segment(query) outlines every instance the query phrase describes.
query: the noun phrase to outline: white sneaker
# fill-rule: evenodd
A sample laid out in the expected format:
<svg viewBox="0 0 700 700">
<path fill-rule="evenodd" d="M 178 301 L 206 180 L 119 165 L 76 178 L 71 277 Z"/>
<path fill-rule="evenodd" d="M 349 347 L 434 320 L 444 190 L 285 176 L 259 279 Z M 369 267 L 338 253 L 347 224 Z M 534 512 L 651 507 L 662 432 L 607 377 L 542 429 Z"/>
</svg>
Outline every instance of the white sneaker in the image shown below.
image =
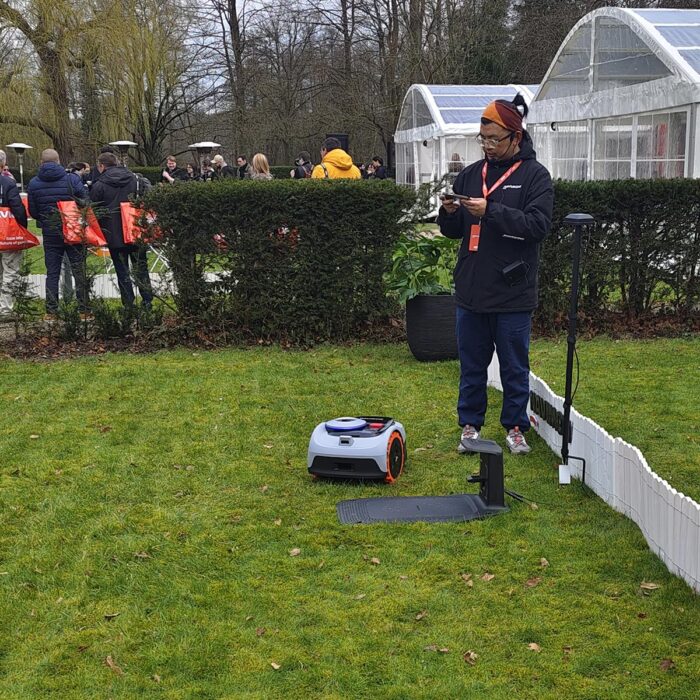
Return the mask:
<svg viewBox="0 0 700 700">
<path fill-rule="evenodd" d="M 465 425 L 462 431 L 461 438 L 460 442 L 457 447 L 457 453 L 464 454 L 471 451 L 466 448 L 463 443 L 468 440 L 479 440 L 479 431 L 474 427 L 470 425 Z"/>
<path fill-rule="evenodd" d="M 524 435 L 517 426 L 508 431 L 506 438 L 506 444 L 512 454 L 527 454 L 532 450 L 526 441 Z"/>
</svg>

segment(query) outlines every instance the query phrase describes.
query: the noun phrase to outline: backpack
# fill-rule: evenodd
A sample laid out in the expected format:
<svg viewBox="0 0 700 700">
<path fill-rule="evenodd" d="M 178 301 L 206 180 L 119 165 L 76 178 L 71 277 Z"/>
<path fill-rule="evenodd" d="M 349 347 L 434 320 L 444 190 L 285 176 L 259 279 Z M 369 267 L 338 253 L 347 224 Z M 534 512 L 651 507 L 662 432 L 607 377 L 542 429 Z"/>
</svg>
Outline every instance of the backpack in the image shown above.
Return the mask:
<svg viewBox="0 0 700 700">
<path fill-rule="evenodd" d="M 150 190 L 153 186 L 151 182 L 143 174 L 139 173 L 133 173 L 136 179 L 136 193 L 137 197 L 146 192 Z"/>
</svg>

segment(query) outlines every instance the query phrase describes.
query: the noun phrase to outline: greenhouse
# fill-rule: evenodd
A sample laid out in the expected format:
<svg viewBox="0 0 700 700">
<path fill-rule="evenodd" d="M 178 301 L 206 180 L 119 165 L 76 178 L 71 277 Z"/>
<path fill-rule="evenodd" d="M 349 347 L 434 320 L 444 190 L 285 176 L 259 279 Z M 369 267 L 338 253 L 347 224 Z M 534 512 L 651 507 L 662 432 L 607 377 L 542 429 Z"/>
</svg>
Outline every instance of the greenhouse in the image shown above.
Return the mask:
<svg viewBox="0 0 700 700">
<path fill-rule="evenodd" d="M 531 106 L 528 127 L 537 148 L 538 158 L 547 166 L 554 177 L 575 180 L 596 179 L 700 177 L 700 10 L 602 8 L 589 13 L 573 27 L 555 57 Z"/>
<path fill-rule="evenodd" d="M 522 93 L 529 105 L 538 86 L 528 85 L 432 85 L 414 84 L 408 90 L 404 99 L 396 131 L 394 136 L 396 151 L 396 181 L 401 184 L 413 185 L 417 188 L 420 184 L 439 181 L 443 176 L 456 176 L 464 166 L 481 158 L 483 152 L 474 137 L 479 133 L 480 117 L 487 104 L 496 99 L 512 99 L 518 92 Z"/>
</svg>

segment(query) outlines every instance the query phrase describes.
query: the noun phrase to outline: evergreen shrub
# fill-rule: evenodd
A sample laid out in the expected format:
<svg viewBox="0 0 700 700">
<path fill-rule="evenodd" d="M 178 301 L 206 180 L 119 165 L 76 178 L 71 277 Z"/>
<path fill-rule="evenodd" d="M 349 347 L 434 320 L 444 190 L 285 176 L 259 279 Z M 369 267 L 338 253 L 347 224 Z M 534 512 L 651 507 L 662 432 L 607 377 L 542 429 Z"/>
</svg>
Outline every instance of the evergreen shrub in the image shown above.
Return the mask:
<svg viewBox="0 0 700 700">
<path fill-rule="evenodd" d="M 575 212 L 590 213 L 598 222 L 584 244 L 579 307 L 595 327 L 595 318 L 602 312 L 620 312 L 629 319 L 638 319 L 654 313 L 663 312 L 684 316 L 700 308 L 700 180 L 683 179 L 627 180 L 580 182 L 556 181 L 555 186 L 555 205 L 552 232 L 543 244 L 540 272 L 540 306 L 536 316 L 544 328 L 567 313 L 571 285 L 572 229 L 563 225 L 565 215 Z"/>
<path fill-rule="evenodd" d="M 160 244 L 171 265 L 176 293 L 175 302 L 181 319 L 194 320 L 203 327 L 245 337 L 301 343 L 354 338 L 366 326 L 387 315 L 393 304 L 386 296 L 382 275 L 390 266 L 392 253 L 401 234 L 413 226 L 403 214 L 415 202 L 415 193 L 390 182 L 279 180 L 265 181 L 222 181 L 154 189 L 146 195 L 146 208 L 153 211 L 164 234 Z"/>
</svg>

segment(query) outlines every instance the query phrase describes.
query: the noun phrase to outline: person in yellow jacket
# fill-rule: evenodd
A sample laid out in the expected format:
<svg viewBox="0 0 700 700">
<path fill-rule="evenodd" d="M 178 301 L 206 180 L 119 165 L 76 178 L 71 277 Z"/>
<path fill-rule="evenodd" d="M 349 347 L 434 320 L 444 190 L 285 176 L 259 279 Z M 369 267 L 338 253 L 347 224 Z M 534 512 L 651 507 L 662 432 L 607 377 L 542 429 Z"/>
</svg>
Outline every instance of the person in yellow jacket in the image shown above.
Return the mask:
<svg viewBox="0 0 700 700">
<path fill-rule="evenodd" d="M 313 169 L 311 177 L 317 179 L 361 179 L 361 174 L 358 168 L 353 164 L 351 156 L 342 149 L 339 140 L 331 136 L 324 141 L 321 150 L 322 162 Z"/>
</svg>

